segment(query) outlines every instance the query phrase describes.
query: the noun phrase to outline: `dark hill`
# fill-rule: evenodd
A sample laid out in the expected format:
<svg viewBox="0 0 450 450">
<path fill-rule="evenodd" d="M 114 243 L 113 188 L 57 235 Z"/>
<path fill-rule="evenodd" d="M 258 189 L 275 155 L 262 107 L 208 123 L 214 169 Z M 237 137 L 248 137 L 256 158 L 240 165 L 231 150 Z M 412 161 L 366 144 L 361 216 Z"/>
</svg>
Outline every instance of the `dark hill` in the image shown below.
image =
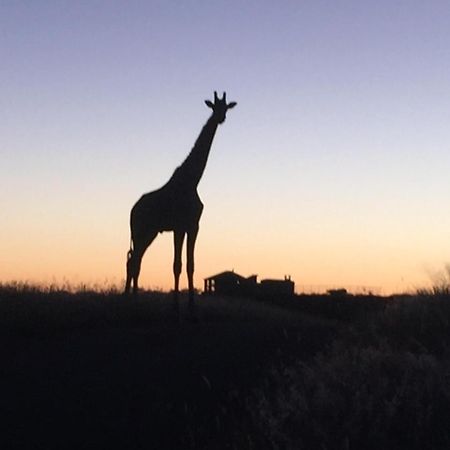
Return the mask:
<svg viewBox="0 0 450 450">
<path fill-rule="evenodd" d="M 409 301 L 409 310 L 401 300 L 359 299 L 335 300 L 321 297 L 295 298 L 281 306 L 244 299 L 199 297 L 199 323 L 189 321 L 183 301 L 181 322 L 176 321 L 169 294 L 146 293 L 136 302 L 114 294 L 53 292 L 2 287 L 0 299 L 1 401 L 4 448 L 104 448 L 119 446 L 129 449 L 140 448 L 275 448 L 281 444 L 298 448 L 318 448 L 325 442 L 329 448 L 340 448 L 346 440 L 360 444 L 370 426 L 361 423 L 352 435 L 336 417 L 323 416 L 315 396 L 307 397 L 315 390 L 314 378 L 324 385 L 329 399 L 340 390 L 339 381 L 328 379 L 331 361 L 340 377 L 361 383 L 360 374 L 352 372 L 352 362 L 363 349 L 374 349 L 361 363 L 380 371 L 378 358 L 387 357 L 386 369 L 401 384 L 403 371 L 418 370 L 414 362 L 401 360 L 404 354 L 427 354 L 435 362 L 429 367 L 422 361 L 422 378 L 404 381 L 420 386 L 434 383 L 427 398 L 419 397 L 429 414 L 431 399 L 439 393 L 441 400 L 432 414 L 450 413 L 447 382 L 438 376 L 447 362 L 449 333 L 444 339 L 445 320 L 419 335 L 414 323 L 425 313 L 414 312 L 419 300 Z M 415 440 L 423 444 L 426 433 L 437 433 L 434 449 L 449 441 L 444 427 L 436 420 Z M 344 420 L 353 420 L 351 390 L 326 408 L 339 408 Z M 299 394 L 318 412 L 295 418 L 302 410 L 297 403 Z M 450 309 L 435 300 L 434 319 Z M 409 311 L 408 322 L 398 329 L 399 311 Z M 312 417 L 320 429 L 320 419 L 327 430 L 314 430 L 304 417 Z M 404 432 L 394 413 L 392 433 Z M 377 444 L 394 443 L 396 438 L 388 433 Z M 371 398 L 376 402 L 376 395 L 394 397 L 393 391 L 374 392 Z M 358 314 L 342 314 L 351 303 Z M 325 435 L 332 432 L 340 439 L 332 441 Z M 344 437 L 338 427 L 348 433 Z"/>
</svg>

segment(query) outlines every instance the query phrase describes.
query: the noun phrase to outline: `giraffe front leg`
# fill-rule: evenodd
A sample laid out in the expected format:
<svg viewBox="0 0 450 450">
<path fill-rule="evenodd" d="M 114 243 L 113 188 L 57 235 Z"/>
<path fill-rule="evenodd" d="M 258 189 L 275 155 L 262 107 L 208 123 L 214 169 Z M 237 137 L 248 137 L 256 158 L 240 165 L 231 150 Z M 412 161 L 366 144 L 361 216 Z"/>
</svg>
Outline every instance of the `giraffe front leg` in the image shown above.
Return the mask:
<svg viewBox="0 0 450 450">
<path fill-rule="evenodd" d="M 182 250 L 185 234 L 184 232 L 174 231 L 174 261 L 173 265 L 174 283 L 174 300 L 175 308 L 178 315 L 179 309 L 179 282 L 180 276 L 182 269 Z"/>
<path fill-rule="evenodd" d="M 194 273 L 194 254 L 195 244 L 199 229 L 198 226 L 189 232 L 188 231 L 187 248 L 187 274 L 188 278 L 189 298 L 189 308 L 192 315 L 194 312 L 194 281 L 193 277 Z"/>
</svg>

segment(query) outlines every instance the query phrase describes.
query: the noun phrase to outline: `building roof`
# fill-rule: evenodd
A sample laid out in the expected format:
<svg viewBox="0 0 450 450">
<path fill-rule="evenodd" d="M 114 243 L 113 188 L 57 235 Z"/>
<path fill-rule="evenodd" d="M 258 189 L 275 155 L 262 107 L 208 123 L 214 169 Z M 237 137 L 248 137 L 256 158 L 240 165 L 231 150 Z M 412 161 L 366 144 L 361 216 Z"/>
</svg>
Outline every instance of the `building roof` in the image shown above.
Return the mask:
<svg viewBox="0 0 450 450">
<path fill-rule="evenodd" d="M 262 278 L 261 283 L 295 283 L 290 279 L 284 278 L 286 279 L 263 279 Z"/>
<path fill-rule="evenodd" d="M 246 278 L 238 274 L 233 271 L 225 271 L 218 274 L 205 278 L 205 280 L 214 280 L 228 278 L 234 278 L 239 280 L 243 280 Z"/>
</svg>

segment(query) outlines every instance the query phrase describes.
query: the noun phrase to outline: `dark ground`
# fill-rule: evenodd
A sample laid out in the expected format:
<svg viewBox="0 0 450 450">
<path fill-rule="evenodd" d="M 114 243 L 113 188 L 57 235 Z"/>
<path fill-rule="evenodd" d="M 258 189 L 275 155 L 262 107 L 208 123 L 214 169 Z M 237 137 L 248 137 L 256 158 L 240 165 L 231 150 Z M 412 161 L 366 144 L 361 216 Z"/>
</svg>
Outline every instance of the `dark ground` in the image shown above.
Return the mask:
<svg viewBox="0 0 450 450">
<path fill-rule="evenodd" d="M 312 355 L 335 336 L 335 326 L 327 327 L 310 320 L 305 322 L 295 313 L 243 300 L 200 299 L 198 324 L 191 322 L 182 306 L 182 321 L 178 323 L 171 310 L 171 299 L 166 295 L 149 295 L 137 301 L 126 300 L 118 296 L 101 296 L 85 294 L 85 298 L 57 293 L 53 295 L 16 294 L 2 298 L 3 327 L 0 344 L 2 362 L 0 395 L 3 427 L 2 439 L 9 448 L 23 447 L 39 449 L 60 448 L 105 448 L 116 445 L 132 448 L 212 448 L 237 440 L 231 434 L 251 432 L 252 426 L 240 403 L 251 390 L 263 370 L 281 358 L 288 358 L 293 354 Z"/>
<path fill-rule="evenodd" d="M 2 365 L 0 370 L 1 433 L 2 448 L 72 449 L 123 447 L 128 449 L 203 448 L 276 448 L 277 433 L 265 432 L 266 412 L 262 420 L 255 413 L 255 393 L 264 385 L 266 394 L 280 390 L 283 382 L 276 379 L 272 390 L 269 370 L 287 367 L 299 361 L 308 362 L 330 350 L 335 342 L 357 338 L 363 346 L 371 345 L 379 331 L 368 332 L 365 324 L 359 332 L 355 327 L 369 316 L 384 314 L 385 300 L 354 304 L 350 310 L 351 299 L 337 307 L 339 302 L 318 305 L 319 299 L 305 298 L 301 308 L 289 308 L 243 299 L 200 298 L 198 304 L 199 323 L 190 322 L 183 301 L 181 323 L 175 319 L 169 295 L 163 294 L 146 294 L 137 301 L 125 300 L 122 296 L 91 293 L 72 294 L 66 293 L 19 292 L 3 289 L 0 298 L 0 348 Z M 396 340 L 397 328 L 388 324 L 385 330 L 388 339 L 390 331 Z M 322 448 L 353 448 L 347 443 Z M 356 318 L 348 311 L 363 311 Z M 445 352 L 446 344 L 432 354 Z"/>
</svg>

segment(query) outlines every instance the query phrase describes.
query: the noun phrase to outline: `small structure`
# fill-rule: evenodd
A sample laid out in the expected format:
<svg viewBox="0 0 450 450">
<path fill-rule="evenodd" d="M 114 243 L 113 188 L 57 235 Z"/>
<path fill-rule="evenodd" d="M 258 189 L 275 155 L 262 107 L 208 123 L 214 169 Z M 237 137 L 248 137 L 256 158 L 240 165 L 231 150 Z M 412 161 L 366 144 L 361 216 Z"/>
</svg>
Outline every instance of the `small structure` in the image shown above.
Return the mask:
<svg viewBox="0 0 450 450">
<path fill-rule="evenodd" d="M 256 274 L 249 277 L 245 277 L 238 274 L 233 271 L 225 271 L 207 278 L 204 281 L 204 292 L 208 294 L 213 294 L 233 296 L 245 295 L 249 296 L 269 296 L 276 295 L 289 296 L 294 294 L 294 283 L 288 275 L 283 280 L 269 279 L 265 279 L 258 283 Z"/>
<path fill-rule="evenodd" d="M 223 272 L 204 279 L 204 292 L 209 294 L 234 295 L 234 296 L 239 295 L 251 294 L 256 291 L 257 281 L 257 276 L 253 275 L 247 278 L 240 275 L 232 271 L 225 271 Z"/>
<path fill-rule="evenodd" d="M 344 297 L 348 295 L 348 293 L 347 289 L 343 288 L 340 288 L 336 289 L 331 289 L 327 290 L 327 294 L 333 297 Z"/>
<path fill-rule="evenodd" d="M 294 295 L 294 289 L 295 285 L 290 276 L 285 276 L 284 280 L 268 279 L 261 280 L 260 286 L 260 290 L 261 294 L 266 295 L 281 295 L 285 296 Z"/>
</svg>

